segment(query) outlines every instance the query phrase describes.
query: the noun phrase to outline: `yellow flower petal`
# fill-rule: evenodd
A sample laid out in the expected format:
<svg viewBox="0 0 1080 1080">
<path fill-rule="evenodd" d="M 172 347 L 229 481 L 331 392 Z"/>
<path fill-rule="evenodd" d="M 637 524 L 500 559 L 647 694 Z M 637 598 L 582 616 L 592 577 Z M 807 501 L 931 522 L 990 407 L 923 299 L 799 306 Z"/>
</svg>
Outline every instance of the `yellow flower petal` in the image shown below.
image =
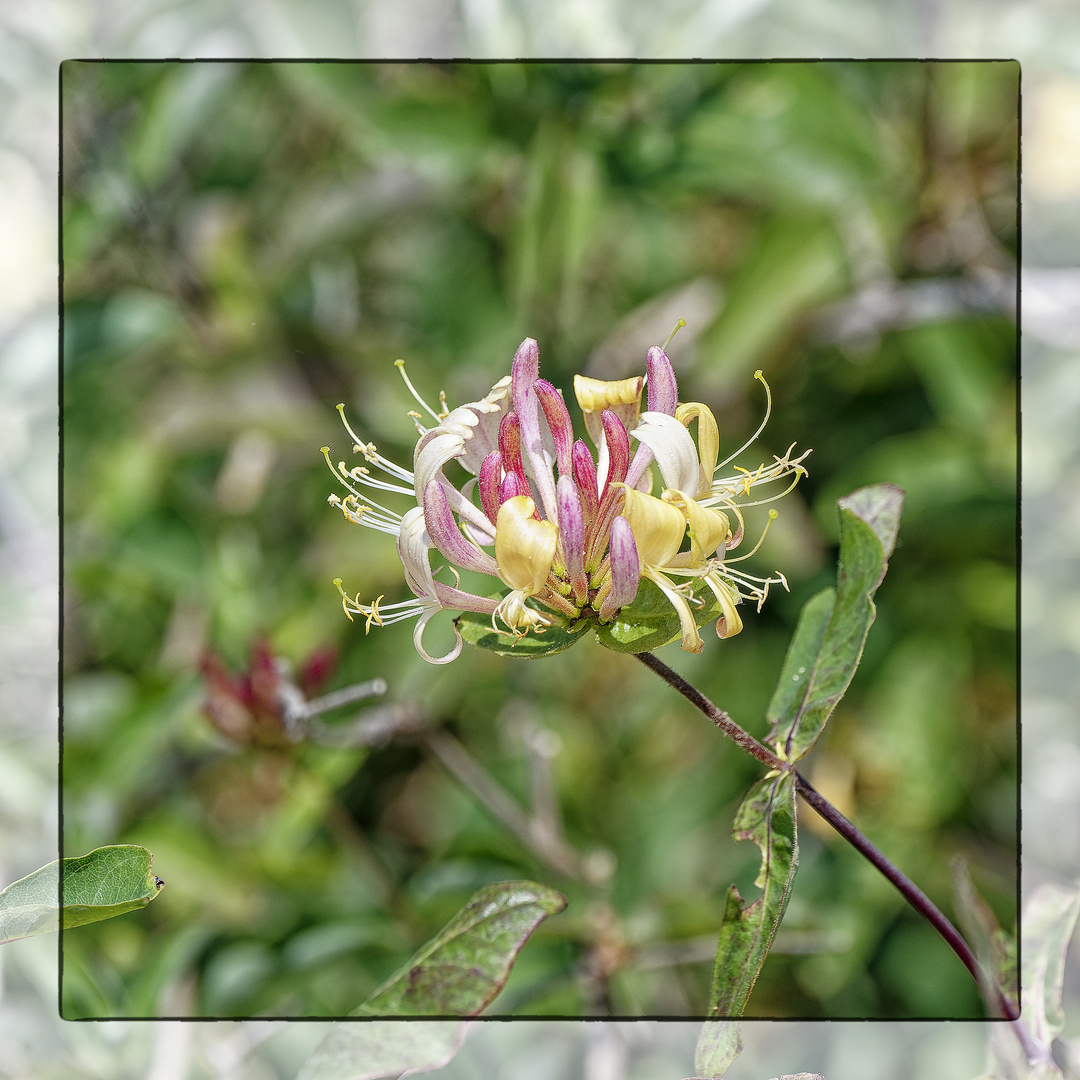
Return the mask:
<svg viewBox="0 0 1080 1080">
<path fill-rule="evenodd" d="M 625 489 L 626 500 L 622 513 L 631 526 L 642 566 L 663 567 L 669 564 L 679 550 L 686 532 L 686 518 L 680 509 L 660 499 L 633 489 Z"/>
<path fill-rule="evenodd" d="M 698 421 L 697 442 L 701 466 L 701 475 L 695 497 L 703 497 L 711 492 L 713 474 L 716 468 L 719 451 L 719 439 L 718 426 L 711 410 L 701 403 L 694 402 L 678 405 L 674 416 L 687 428 L 694 419 Z"/>
<path fill-rule="evenodd" d="M 717 636 L 723 639 L 732 637 L 740 633 L 743 628 L 742 620 L 735 607 L 735 598 L 725 583 L 715 573 L 706 575 L 705 580 L 718 600 L 722 611 L 722 618 L 717 620 L 716 627 Z"/>
<path fill-rule="evenodd" d="M 640 376 L 618 381 L 605 381 L 579 375 L 574 375 L 574 388 L 576 399 L 582 411 L 587 431 L 594 444 L 599 446 L 602 438 L 601 411 L 611 409 L 619 418 L 628 432 L 637 426 L 644 381 Z"/>
<path fill-rule="evenodd" d="M 664 501 L 678 508 L 684 515 L 689 526 L 691 543 L 690 559 L 685 562 L 688 567 L 698 567 L 704 564 L 730 536 L 730 526 L 728 517 L 721 512 L 702 506 L 683 492 L 668 489 L 661 495 Z"/>
<path fill-rule="evenodd" d="M 681 649 L 697 654 L 703 650 L 704 642 L 699 633 L 689 601 L 683 593 L 668 577 L 648 568 L 644 573 L 658 586 L 672 604 L 679 618 L 682 635 L 681 642 Z"/>
<path fill-rule="evenodd" d="M 534 518 L 535 502 L 527 496 L 516 496 L 507 500 L 499 509 L 496 523 L 495 546 L 495 558 L 501 579 L 513 589 L 519 590 L 525 595 L 535 595 L 543 588 L 551 569 L 559 536 L 557 526 L 552 522 Z"/>
</svg>

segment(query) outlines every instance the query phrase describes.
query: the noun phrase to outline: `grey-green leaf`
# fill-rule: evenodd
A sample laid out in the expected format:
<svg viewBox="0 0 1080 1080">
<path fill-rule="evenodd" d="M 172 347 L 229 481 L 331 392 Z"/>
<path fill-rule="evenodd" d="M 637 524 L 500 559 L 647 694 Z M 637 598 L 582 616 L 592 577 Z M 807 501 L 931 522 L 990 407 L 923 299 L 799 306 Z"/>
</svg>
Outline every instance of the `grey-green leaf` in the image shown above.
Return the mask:
<svg viewBox="0 0 1080 1080">
<path fill-rule="evenodd" d="M 1022 922 L 1022 973 L 1023 1017 L 1037 1043 L 1047 1049 L 1064 1027 L 1062 996 L 1066 953 L 1080 913 L 1080 889 L 1075 886 L 1067 888 L 1053 883 L 1045 883 L 1035 890 L 1025 907 Z"/>
<path fill-rule="evenodd" d="M 752 787 L 737 811 L 733 829 L 734 838 L 753 840 L 761 850 L 761 867 L 754 884 L 762 890 L 761 896 L 745 905 L 735 885 L 729 890 L 714 967 L 709 1012 L 712 1017 L 737 1017 L 742 1015 L 786 908 L 798 861 L 794 782 L 790 772 L 777 776 L 767 776 Z"/>
<path fill-rule="evenodd" d="M 614 651 L 626 653 L 638 653 L 654 650 L 681 638 L 681 626 L 678 614 L 663 592 L 650 579 L 641 579 L 637 595 L 632 603 L 621 609 L 612 621 L 597 627 L 596 638 L 600 644 Z M 718 602 L 708 586 L 699 581 L 694 583 L 694 598 L 691 603 L 696 625 L 700 628 L 719 619 L 722 613 Z"/>
<path fill-rule="evenodd" d="M 830 715 L 849 686 L 860 660 L 867 635 L 876 615 L 873 596 L 884 577 L 888 558 L 895 546 L 904 496 L 901 489 L 892 484 L 880 484 L 858 490 L 838 501 L 841 539 L 837 587 L 815 595 L 805 606 L 767 714 L 772 726 L 767 740 L 789 760 L 798 761 L 814 746 Z"/>
<path fill-rule="evenodd" d="M 404 1074 L 430 1071 L 449 1063 L 460 1048 L 468 1021 L 414 1021 L 371 1020 L 336 1024 L 300 1069 L 297 1080 L 381 1080 L 400 1077 Z"/>
<path fill-rule="evenodd" d="M 135 845 L 114 845 L 97 849 L 84 856 L 63 860 L 63 925 L 65 929 L 110 918 L 145 906 L 157 895 L 164 883 L 151 873 L 152 854 L 146 849 Z M 60 862 L 55 861 L 6 887 L 0 894 L 0 943 L 58 930 L 60 926 Z"/>
<path fill-rule="evenodd" d="M 704 1023 L 697 1042 L 695 1053 L 695 1080 L 716 1080 L 723 1077 L 741 1052 L 743 1045 L 742 1041 L 741 1022 L 732 1020 L 708 1020 Z"/>
<path fill-rule="evenodd" d="M 478 891 L 458 914 L 402 968 L 355 1011 L 352 1015 L 398 1016 L 474 1016 L 481 1012 L 500 991 L 523 944 L 544 919 L 563 910 L 567 900 L 555 890 L 528 880 L 492 884 Z"/>
</svg>

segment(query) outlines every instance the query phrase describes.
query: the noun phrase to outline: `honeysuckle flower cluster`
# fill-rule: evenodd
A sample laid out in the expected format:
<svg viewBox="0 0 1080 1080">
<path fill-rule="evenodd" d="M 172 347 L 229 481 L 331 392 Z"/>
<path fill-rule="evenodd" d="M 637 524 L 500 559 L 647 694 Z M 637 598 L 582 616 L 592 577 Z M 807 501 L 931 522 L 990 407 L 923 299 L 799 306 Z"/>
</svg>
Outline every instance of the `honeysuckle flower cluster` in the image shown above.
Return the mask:
<svg viewBox="0 0 1080 1080">
<path fill-rule="evenodd" d="M 752 440 L 718 465 L 720 439 L 714 414 L 702 403 L 679 404 L 674 370 L 663 347 L 648 349 L 645 376 L 610 382 L 575 375 L 574 392 L 595 451 L 575 435 L 562 393 L 540 376 L 538 342 L 527 338 L 516 351 L 511 370 L 483 399 L 449 410 L 441 393 L 438 412 L 430 407 L 413 386 L 400 360 L 395 362 L 411 394 L 430 419 L 411 411 L 418 434 L 411 471 L 391 461 L 353 431 L 340 404 L 337 409 L 364 465 L 333 464 L 328 447 L 322 451 L 332 472 L 350 494 L 328 498 L 349 521 L 393 535 L 413 599 L 384 605 L 381 596 L 367 603 L 348 595 L 336 579 L 346 615 L 362 615 L 368 629 L 416 617 L 413 644 L 426 661 L 445 664 L 459 656 L 464 642 L 455 622 L 455 645 L 445 656 L 433 657 L 422 646 L 425 627 L 442 610 L 490 615 L 492 629 L 514 641 L 588 618 L 605 625 L 632 606 L 643 578 L 657 585 L 678 616 L 683 650 L 697 653 L 704 647 L 692 609 L 703 604 L 694 587 L 705 585 L 719 602 L 718 637 L 731 637 L 743 629 L 737 606 L 745 598 L 763 604 L 771 584 L 787 585 L 782 575 L 760 578 L 734 571 L 728 553 L 744 539 L 742 507 L 774 501 L 792 488 L 806 471 L 792 449 L 752 472 L 735 466 L 731 475 L 716 475 L 761 434 L 770 409 Z M 508 591 L 494 598 L 461 589 L 459 569 L 479 572 L 503 584 Z M 786 489 L 745 503 L 755 488 L 787 480 Z M 444 472 L 455 461 L 471 477 L 459 487 Z M 385 503 L 387 495 L 413 503 L 402 514 Z M 662 481 L 660 495 L 653 495 L 654 463 Z M 432 551 L 445 562 L 432 570 Z M 445 568 L 454 582 L 436 579 Z"/>
</svg>

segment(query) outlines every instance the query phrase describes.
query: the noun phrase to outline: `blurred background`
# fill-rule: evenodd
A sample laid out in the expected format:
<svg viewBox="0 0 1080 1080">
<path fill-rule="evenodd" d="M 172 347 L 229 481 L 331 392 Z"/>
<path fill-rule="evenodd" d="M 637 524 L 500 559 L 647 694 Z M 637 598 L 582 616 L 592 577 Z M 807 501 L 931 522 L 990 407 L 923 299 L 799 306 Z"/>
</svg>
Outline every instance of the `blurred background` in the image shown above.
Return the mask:
<svg viewBox="0 0 1080 1080">
<path fill-rule="evenodd" d="M 727 885 L 753 896 L 759 851 L 729 839 L 733 812 L 759 770 L 635 661 L 590 643 L 537 663 L 471 651 L 440 669 L 413 654 L 407 625 L 365 633 L 344 618 L 331 579 L 387 603 L 408 596 L 392 541 L 331 511 L 321 444 L 348 451 L 334 404 L 393 461 L 411 462 L 413 403 L 392 366 L 399 355 L 430 400 L 475 401 L 503 374 L 524 335 L 540 340 L 543 374 L 570 394 L 573 372 L 618 379 L 643 371 L 645 350 L 687 319 L 671 346 L 682 398 L 715 406 L 727 456 L 755 432 L 765 403 L 752 371 L 764 367 L 776 400 L 768 430 L 740 462 L 752 468 L 795 443 L 813 447 L 809 478 L 789 499 L 754 563 L 791 581 L 735 639 L 667 659 L 757 735 L 802 602 L 835 578 L 836 498 L 863 484 L 888 480 L 908 491 L 903 529 L 861 672 L 809 764 L 809 776 L 948 909 L 951 858 L 962 856 L 1003 923 L 1012 926 L 1016 904 L 1015 289 L 1018 65 L 1014 63 L 638 64 L 70 63 L 62 67 L 64 314 L 64 844 L 72 854 L 117 841 L 144 844 L 170 887 L 146 914 L 64 937 L 64 1016 L 345 1015 L 487 882 L 531 877 L 564 890 L 571 903 L 529 943 L 493 1012 L 535 1015 L 702 1015 Z M 765 1016 L 978 1016 L 981 1004 L 963 966 L 878 875 L 805 812 L 801 868 L 782 933 L 750 1005 Z M 206 722 L 198 663 L 208 648 L 238 673 L 260 639 L 297 668 L 330 648 L 338 661 L 325 689 L 384 676 L 389 694 L 449 731 L 483 774 L 548 822 L 580 860 L 562 866 L 512 836 L 482 803 L 483 782 L 456 779 L 425 740 L 395 737 L 373 748 L 235 746 Z"/>
<path fill-rule="evenodd" d="M 4 406 L 1 649 L 3 781 L 0 785 L 0 866 L 8 882 L 55 856 L 56 447 L 57 64 L 67 57 L 534 55 L 888 56 L 1019 57 L 1024 65 L 1024 326 L 1023 345 L 1025 577 L 1023 598 L 1024 893 L 1044 880 L 1070 881 L 1080 872 L 1080 769 L 1075 690 L 1078 577 L 1073 532 L 1077 448 L 1075 356 L 1080 344 L 1078 221 L 1080 198 L 1080 79 L 1075 62 L 1077 29 L 1056 1 L 926 4 L 921 6 L 705 2 L 666 12 L 564 2 L 542 8 L 527 3 L 312 6 L 265 0 L 235 10 L 198 4 L 179 9 L 150 0 L 130 5 L 10 6 L 0 13 L 3 215 L 5 243 L 0 254 L 0 398 Z M 9 945 L 1 954 L 0 1076 L 58 1076 L 291 1077 L 328 1025 L 57 1023 L 56 939 L 40 938 Z M 748 1024 L 745 1051 L 729 1075 L 750 1080 L 814 1067 L 834 1080 L 867 1076 L 969 1080 L 983 1070 L 985 1025 L 773 1023 Z M 479 1060 L 490 1075 L 512 1075 L 526 1066 L 550 1077 L 689 1076 L 698 1024 L 577 1024 L 478 1025 L 466 1043 L 467 1071 Z M 711 404 L 737 410 L 747 432 L 758 413 L 750 381 L 713 396 Z M 795 437 L 823 452 L 825 441 L 774 424 L 766 437 L 782 449 Z M 1066 1036 L 1078 1033 L 1075 965 L 1066 981 Z M 870 640 L 884 633 L 889 591 L 899 579 L 899 555 L 880 595 L 880 614 Z M 716 861 L 742 854 L 726 841 L 729 818 L 714 820 Z M 540 337 L 546 374 L 553 378 L 555 342 Z M 303 663 L 306 650 L 274 637 L 278 650 Z M 392 349 L 379 363 L 404 354 L 417 380 L 421 357 Z M 330 574 L 360 588 L 346 564 L 335 563 Z M 454 392 L 449 369 L 433 371 L 434 384 Z M 591 341 L 565 370 L 578 370 L 594 353 Z M 793 362 L 777 352 L 766 369 L 779 395 L 775 364 Z M 354 550 L 363 532 L 336 520 Z M 773 616 L 767 607 L 751 628 L 764 635 Z M 684 737 L 697 718 L 678 710 Z M 227 661 L 238 671 L 246 656 L 241 646 Z M 399 628 L 401 647 L 394 664 L 408 651 L 407 628 Z M 491 353 L 484 362 L 495 372 L 507 361 Z M 334 414 L 327 439 L 342 446 Z M 401 413 L 394 380 L 381 379 Z M 355 677 L 339 665 L 335 686 Z M 730 296 L 732 278 L 724 277 L 721 303 Z M 736 870 L 716 881 L 745 881 Z M 813 838 L 804 827 L 804 857 Z"/>
</svg>

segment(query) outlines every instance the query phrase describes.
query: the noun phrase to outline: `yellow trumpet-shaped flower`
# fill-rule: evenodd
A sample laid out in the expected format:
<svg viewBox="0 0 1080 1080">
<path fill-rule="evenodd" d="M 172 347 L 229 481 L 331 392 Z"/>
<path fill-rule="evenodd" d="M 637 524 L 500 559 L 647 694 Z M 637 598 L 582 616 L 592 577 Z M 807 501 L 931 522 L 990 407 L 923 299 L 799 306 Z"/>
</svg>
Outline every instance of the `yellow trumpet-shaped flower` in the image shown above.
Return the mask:
<svg viewBox="0 0 1080 1080">
<path fill-rule="evenodd" d="M 704 507 L 681 491 L 667 489 L 662 494 L 663 501 L 679 510 L 688 529 L 691 546 L 690 551 L 678 556 L 678 561 L 670 561 L 673 566 L 695 568 L 701 566 L 724 545 L 731 535 L 729 519 L 724 513 Z"/>
<path fill-rule="evenodd" d="M 644 381 L 640 376 L 618 381 L 606 381 L 575 374 L 574 381 L 575 396 L 582 411 L 587 432 L 598 447 L 602 440 L 601 412 L 611 409 L 629 431 L 636 425 L 639 417 Z"/>
<path fill-rule="evenodd" d="M 629 523 L 637 545 L 638 554 L 643 566 L 663 567 L 669 565 L 678 553 L 686 533 L 687 519 L 679 508 L 666 501 L 627 487 L 625 491 L 625 503 L 622 513 Z"/>
<path fill-rule="evenodd" d="M 676 585 L 667 574 L 703 580 L 715 595 L 723 613 L 715 628 L 721 638 L 733 636 L 742 629 L 742 621 L 735 609 L 739 594 L 719 575 L 720 560 L 711 558 L 732 536 L 726 514 L 701 506 L 683 491 L 667 489 L 659 499 L 624 486 L 625 503 L 623 513 L 633 531 L 641 562 L 641 575 L 653 581 L 671 602 L 679 617 L 682 634 L 682 649 L 699 653 L 703 646 L 691 607 L 691 583 Z M 688 534 L 690 550 L 679 551 Z"/>
<path fill-rule="evenodd" d="M 499 576 L 513 591 L 501 601 L 492 619 L 498 617 L 514 630 L 550 624 L 550 619 L 525 605 L 525 598 L 538 595 L 544 589 L 554 560 L 560 532 L 555 523 L 534 517 L 536 507 L 533 499 L 527 496 L 515 496 L 503 503 L 498 512 L 495 533 L 494 552 Z"/>
<path fill-rule="evenodd" d="M 552 522 L 535 518 L 535 502 L 529 496 L 516 496 L 507 500 L 498 510 L 495 537 L 495 558 L 501 579 L 512 588 L 521 590 L 528 595 L 535 595 L 543 588 L 552 566 L 558 541 L 558 527 Z"/>
</svg>

